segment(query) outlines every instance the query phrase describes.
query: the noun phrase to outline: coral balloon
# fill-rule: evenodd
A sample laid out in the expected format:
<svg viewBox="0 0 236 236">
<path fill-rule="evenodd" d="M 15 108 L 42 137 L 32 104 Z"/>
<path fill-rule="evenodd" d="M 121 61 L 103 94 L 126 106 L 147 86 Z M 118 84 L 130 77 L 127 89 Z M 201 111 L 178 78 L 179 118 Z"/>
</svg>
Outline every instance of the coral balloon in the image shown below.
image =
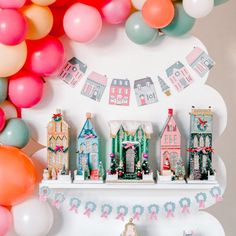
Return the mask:
<svg viewBox="0 0 236 236">
<path fill-rule="evenodd" d="M 55 0 L 31 0 L 32 2 L 38 5 L 43 6 L 47 6 L 52 4 L 57 1 Z"/>
<path fill-rule="evenodd" d="M 21 71 L 9 79 L 9 97 L 13 104 L 18 107 L 21 108 L 29 108 L 37 104 L 41 99 L 43 92 L 43 83 L 42 79 L 38 76 L 30 72 L 25 71 Z"/>
<path fill-rule="evenodd" d="M 142 12 L 144 19 L 149 26 L 153 28 L 163 28 L 170 24 L 174 17 L 174 6 L 171 0 L 147 0 L 144 5 L 142 9 Z"/>
<path fill-rule="evenodd" d="M 101 10 L 103 16 L 106 21 L 111 24 L 119 24 L 124 22 L 128 17 L 131 11 L 131 4 L 130 0 L 112 0 L 103 6 Z"/>
<path fill-rule="evenodd" d="M 148 0 L 131 0 L 132 3 L 134 7 L 135 8 L 139 10 L 142 10 L 144 3 Z"/>
<path fill-rule="evenodd" d="M 0 43 L 8 45 L 15 45 L 21 43 L 25 38 L 27 30 L 27 23 L 25 18 L 21 13 L 16 10 L 12 9 L 4 9 L 0 11 Z"/>
<path fill-rule="evenodd" d="M 51 10 L 53 15 L 54 23 L 52 28 L 50 32 L 50 35 L 57 37 L 59 37 L 65 34 L 64 28 L 63 25 L 63 20 L 65 13 L 67 9 L 66 7 L 60 8 L 51 7 Z"/>
<path fill-rule="evenodd" d="M 3 236 L 7 234 L 11 228 L 12 224 L 12 216 L 10 212 L 7 208 L 0 206 L 0 235 Z"/>
<path fill-rule="evenodd" d="M 4 9 L 8 8 L 6 9 L 16 9 L 20 8 L 25 4 L 26 0 L 0 0 L 0 8 Z"/>
<path fill-rule="evenodd" d="M 4 113 L 3 109 L 0 108 L 0 132 L 4 129 L 6 122 L 5 111 Z"/>
<path fill-rule="evenodd" d="M 9 101 L 5 101 L 1 103 L 0 102 L 0 107 L 4 112 L 6 121 L 7 120 L 11 118 L 16 118 L 17 116 L 17 110 L 15 106 Z"/>
<path fill-rule="evenodd" d="M 0 205 L 6 206 L 10 206 L 18 204 L 26 199 L 33 193 L 35 186 L 37 177 L 35 168 L 32 162 L 28 156 L 17 148 L 10 147 L 4 146 L 0 146 L 0 184 L 1 188 L 0 195 Z"/>
<path fill-rule="evenodd" d="M 29 129 L 25 122 L 21 119 L 17 118 L 13 118 L 13 119 L 8 120 L 6 125 L 4 129 L 0 134 L 0 143 L 4 145 L 17 147 L 18 148 L 22 148 L 26 146 L 29 141 L 30 135 Z"/>
<path fill-rule="evenodd" d="M 28 55 L 25 66 L 27 69 L 39 75 L 50 75 L 54 73 L 56 71 L 62 66 L 64 59 L 64 48 L 62 44 L 59 39 L 56 38 L 51 36 L 48 36 L 44 38 L 36 41 L 27 41 L 28 51 Z"/>
<path fill-rule="evenodd" d="M 65 32 L 69 38 L 75 41 L 80 42 L 88 42 L 92 41 L 98 36 L 101 31 L 102 27 L 102 19 L 100 14 L 96 8 L 79 3 L 75 3 L 77 4 L 72 5 L 67 11 L 64 17 L 63 23 Z"/>
<path fill-rule="evenodd" d="M 188 15 L 189 15 L 194 18 L 201 18 L 206 16 L 213 10 L 214 4 L 214 0 L 183 0 L 183 5 L 184 9 Z"/>
<path fill-rule="evenodd" d="M 6 78 L 0 78 L 0 103 L 4 101 L 7 97 L 8 89 L 8 79 Z"/>
<path fill-rule="evenodd" d="M 0 53 L 1 57 L 0 64 L 0 77 L 8 77 L 18 72 L 23 66 L 26 60 L 27 54 L 27 49 L 26 44 L 23 40 L 23 42 L 17 45 L 13 46 L 9 46 L 1 44 L 0 45 Z"/>
<path fill-rule="evenodd" d="M 45 6 L 39 6 L 35 4 L 29 4 L 31 5 L 27 5 L 22 8 L 22 12 L 26 17 L 28 24 L 28 31 L 26 37 L 28 39 L 35 40 L 40 39 L 48 35 L 52 28 L 53 24 L 53 16 L 51 11 L 49 7 Z"/>
</svg>

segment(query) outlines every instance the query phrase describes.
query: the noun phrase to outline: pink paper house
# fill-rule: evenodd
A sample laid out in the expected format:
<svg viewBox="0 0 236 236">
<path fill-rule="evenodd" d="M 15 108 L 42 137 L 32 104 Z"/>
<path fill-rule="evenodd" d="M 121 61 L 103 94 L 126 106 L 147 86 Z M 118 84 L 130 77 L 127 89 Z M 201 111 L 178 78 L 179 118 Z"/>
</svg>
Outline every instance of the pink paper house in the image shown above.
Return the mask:
<svg viewBox="0 0 236 236">
<path fill-rule="evenodd" d="M 168 112 L 168 118 L 164 127 L 161 133 L 161 164 L 160 168 L 162 176 L 165 172 L 171 171 L 175 172 L 178 160 L 181 158 L 181 135 L 173 116 L 173 109 L 169 109 Z"/>
</svg>

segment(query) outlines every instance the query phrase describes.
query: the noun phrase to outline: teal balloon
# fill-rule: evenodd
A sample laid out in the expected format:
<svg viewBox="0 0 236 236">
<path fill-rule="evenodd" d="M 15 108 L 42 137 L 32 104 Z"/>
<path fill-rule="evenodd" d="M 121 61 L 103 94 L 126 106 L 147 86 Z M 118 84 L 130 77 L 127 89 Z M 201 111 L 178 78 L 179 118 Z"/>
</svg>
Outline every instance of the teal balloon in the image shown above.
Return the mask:
<svg viewBox="0 0 236 236">
<path fill-rule="evenodd" d="M 131 41 L 137 44 L 141 44 L 141 45 L 150 43 L 151 42 L 159 35 L 159 32 L 155 29 L 150 27 L 146 24 L 144 20 L 141 12 L 135 12 L 137 13 L 133 13 L 127 20 L 125 26 L 125 30 L 128 37 Z"/>
<path fill-rule="evenodd" d="M 180 36 L 185 34 L 190 31 L 193 27 L 195 23 L 196 19 L 188 15 L 185 11 L 183 7 L 182 3 L 176 3 L 175 6 L 175 14 L 174 18 L 170 24 L 166 27 L 161 29 L 161 31 L 165 33 L 166 35 L 175 36 Z"/>
<path fill-rule="evenodd" d="M 12 118 L 14 119 L 9 119 L 4 129 L 0 134 L 0 143 L 4 145 L 17 147 L 18 148 L 22 148 L 27 145 L 28 142 L 30 137 L 29 130 L 28 126 L 26 124 L 23 120 L 16 118 Z"/>
<path fill-rule="evenodd" d="M 214 4 L 215 6 L 223 4 L 229 1 L 230 0 L 214 0 Z"/>
<path fill-rule="evenodd" d="M 7 98 L 8 88 L 8 79 L 4 78 L 0 78 L 0 102 L 2 102 Z"/>
</svg>

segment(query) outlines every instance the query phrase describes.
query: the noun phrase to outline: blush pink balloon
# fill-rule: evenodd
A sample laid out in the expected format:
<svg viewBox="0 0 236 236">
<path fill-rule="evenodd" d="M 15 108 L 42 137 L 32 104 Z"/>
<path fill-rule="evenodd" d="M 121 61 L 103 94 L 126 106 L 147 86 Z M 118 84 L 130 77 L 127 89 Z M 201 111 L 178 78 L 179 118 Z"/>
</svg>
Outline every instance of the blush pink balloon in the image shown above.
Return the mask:
<svg viewBox="0 0 236 236">
<path fill-rule="evenodd" d="M 16 107 L 21 108 L 28 108 L 32 107 L 38 103 L 41 100 L 43 92 L 43 83 L 42 78 L 30 72 L 22 70 L 13 76 L 9 78 L 9 97 L 11 101 Z"/>
<path fill-rule="evenodd" d="M 10 212 L 7 208 L 0 206 L 0 235 L 2 236 L 7 234 L 11 228 L 12 224 L 12 216 Z"/>
<path fill-rule="evenodd" d="M 6 118 L 5 113 L 1 107 L 0 110 L 0 132 L 4 129 L 6 122 Z"/>
<path fill-rule="evenodd" d="M 75 41 L 84 43 L 85 42 L 90 42 L 92 41 L 98 36 L 101 31 L 102 27 L 102 20 L 101 16 L 99 12 L 96 8 L 83 4 L 79 3 L 76 3 L 70 7 L 65 14 L 63 22 L 65 32 L 67 36 L 71 39 Z"/>
<path fill-rule="evenodd" d="M 64 48 L 62 44 L 59 39 L 56 38 L 51 36 L 48 36 L 44 38 L 36 41 L 32 41 L 28 40 L 27 42 L 28 54 L 25 66 L 27 69 L 37 74 L 42 76 L 44 75 L 48 76 L 53 74 L 55 72 L 63 65 L 64 59 Z"/>
<path fill-rule="evenodd" d="M 16 45 L 22 42 L 25 38 L 27 31 L 27 22 L 25 18 L 21 13 L 16 10 L 12 9 L 4 9 L 0 11 L 0 43 L 7 45 Z"/>
<path fill-rule="evenodd" d="M 127 19 L 130 14 L 131 10 L 131 1 L 129 0 L 114 0 L 110 1 L 102 7 L 101 11 L 104 18 L 108 23 L 113 24 L 118 24 L 122 23 Z"/>
<path fill-rule="evenodd" d="M 0 8 L 7 9 L 5 8 L 12 9 L 16 9 L 20 8 L 25 4 L 26 0 L 0 0 Z"/>
</svg>

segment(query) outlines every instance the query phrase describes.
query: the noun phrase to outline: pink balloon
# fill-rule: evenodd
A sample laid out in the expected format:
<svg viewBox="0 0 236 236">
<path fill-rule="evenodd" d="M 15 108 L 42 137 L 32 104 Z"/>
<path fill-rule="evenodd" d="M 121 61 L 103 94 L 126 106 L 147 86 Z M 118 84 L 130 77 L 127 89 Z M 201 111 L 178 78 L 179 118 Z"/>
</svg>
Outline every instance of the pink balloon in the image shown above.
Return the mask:
<svg viewBox="0 0 236 236">
<path fill-rule="evenodd" d="M 56 38 L 51 36 L 48 36 L 44 38 L 36 41 L 32 41 L 28 40 L 27 43 L 28 51 L 28 55 L 25 66 L 27 69 L 39 75 L 51 75 L 55 72 L 63 65 L 64 57 L 64 48 L 62 44 L 59 39 Z"/>
<path fill-rule="evenodd" d="M 6 122 L 6 118 L 5 113 L 1 107 L 0 110 L 0 132 L 4 129 Z"/>
<path fill-rule="evenodd" d="M 27 31 L 27 22 L 25 18 L 21 13 L 16 10 L 12 9 L 4 9 L 0 11 L 0 43 L 8 45 L 16 45 L 22 42 L 24 39 L 26 35 Z"/>
<path fill-rule="evenodd" d="M 0 235 L 3 236 L 7 234 L 11 228 L 12 224 L 12 216 L 10 212 L 7 208 L 0 206 Z"/>
<path fill-rule="evenodd" d="M 118 24 L 122 23 L 127 19 L 130 14 L 131 10 L 131 1 L 129 0 L 112 0 L 110 1 L 102 7 L 101 11 L 104 18 L 108 23 L 113 24 Z"/>
<path fill-rule="evenodd" d="M 101 31 L 102 27 L 102 20 L 101 16 L 99 12 L 96 8 L 83 4 L 79 3 L 76 3 L 70 7 L 67 11 L 64 17 L 63 23 L 65 32 L 67 36 L 71 39 L 75 41 L 85 43 L 83 42 L 88 42 L 92 41 L 98 36 Z"/>
<path fill-rule="evenodd" d="M 38 103 L 41 100 L 43 92 L 43 83 L 42 78 L 30 72 L 22 70 L 10 78 L 9 83 L 9 97 L 12 103 L 16 106 L 20 108 L 28 108 L 32 107 Z"/>
<path fill-rule="evenodd" d="M 20 8 L 25 4 L 26 0 L 0 0 L 0 8 L 6 9 L 6 8 L 10 9 L 8 8 L 12 9 L 16 9 Z"/>
</svg>

